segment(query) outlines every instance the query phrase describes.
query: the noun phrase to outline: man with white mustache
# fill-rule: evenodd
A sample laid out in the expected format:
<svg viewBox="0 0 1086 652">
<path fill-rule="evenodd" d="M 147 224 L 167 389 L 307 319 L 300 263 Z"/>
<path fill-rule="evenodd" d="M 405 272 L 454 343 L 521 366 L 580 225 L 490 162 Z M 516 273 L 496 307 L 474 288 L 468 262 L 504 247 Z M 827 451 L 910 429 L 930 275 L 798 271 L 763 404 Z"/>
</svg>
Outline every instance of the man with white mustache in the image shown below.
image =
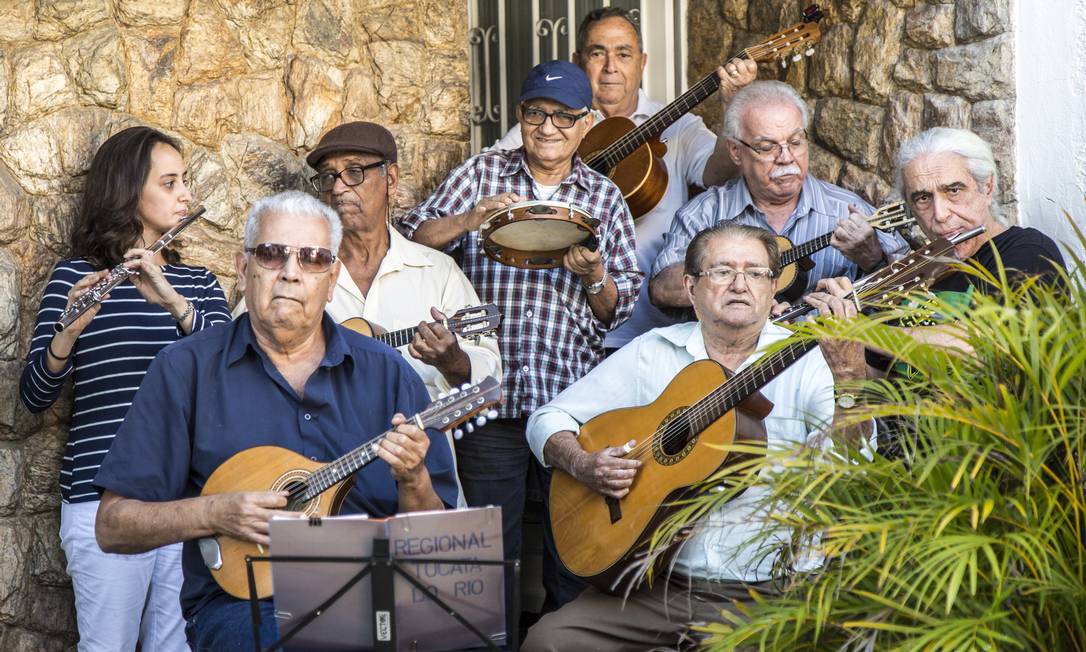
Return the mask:
<svg viewBox="0 0 1086 652">
<path fill-rule="evenodd" d="M 725 111 L 723 131 L 732 160 L 740 169 L 740 176 L 699 195 L 677 212 L 653 268 L 649 291 L 652 302 L 659 307 L 684 308 L 691 306 L 683 284 L 682 264 L 687 246 L 696 233 L 725 220 L 760 227 L 784 236 L 797 245 L 833 231 L 831 246 L 814 254 L 805 292 L 813 291 L 819 279 L 846 276 L 852 279 L 882 266 L 908 251 L 908 245 L 899 235 L 876 232 L 863 218 L 875 210 L 856 194 L 808 174 L 808 110 L 806 104 L 789 85 L 776 81 L 757 81 L 737 92 Z"/>
</svg>

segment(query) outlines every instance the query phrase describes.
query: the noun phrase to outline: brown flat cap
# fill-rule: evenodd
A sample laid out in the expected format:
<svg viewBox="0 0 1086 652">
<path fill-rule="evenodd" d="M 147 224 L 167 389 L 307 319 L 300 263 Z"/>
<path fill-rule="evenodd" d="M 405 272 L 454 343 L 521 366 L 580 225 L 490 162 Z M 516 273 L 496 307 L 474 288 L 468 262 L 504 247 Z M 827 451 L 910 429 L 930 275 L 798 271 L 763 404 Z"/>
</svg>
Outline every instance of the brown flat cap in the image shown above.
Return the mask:
<svg viewBox="0 0 1086 652">
<path fill-rule="evenodd" d="M 397 163 L 397 147 L 393 136 L 386 128 L 371 122 L 357 121 L 336 126 L 324 134 L 314 150 L 307 155 L 306 161 L 310 167 L 315 168 L 325 156 L 335 153 L 344 153 L 357 152 L 375 154 L 392 163 Z"/>
</svg>

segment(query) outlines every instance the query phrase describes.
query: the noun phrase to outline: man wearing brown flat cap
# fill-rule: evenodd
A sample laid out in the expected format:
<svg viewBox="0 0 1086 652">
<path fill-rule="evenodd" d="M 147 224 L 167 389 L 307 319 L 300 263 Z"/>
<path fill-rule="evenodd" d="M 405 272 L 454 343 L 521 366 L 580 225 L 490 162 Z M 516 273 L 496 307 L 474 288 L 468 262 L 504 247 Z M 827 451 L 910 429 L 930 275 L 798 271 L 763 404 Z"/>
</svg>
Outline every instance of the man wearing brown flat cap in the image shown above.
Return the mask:
<svg viewBox="0 0 1086 652">
<path fill-rule="evenodd" d="M 381 125 L 361 121 L 342 124 L 327 131 L 305 160 L 317 172 L 308 180 L 319 198 L 339 214 L 343 227 L 343 238 L 338 257 L 343 266 L 326 311 L 339 323 L 358 316 L 389 331 L 418 326 L 414 339 L 401 349 L 407 361 L 423 380 L 431 397 L 466 382 L 477 382 L 490 375 L 501 379 L 501 362 L 495 336 L 482 336 L 477 341 L 460 339 L 442 325 L 427 325 L 463 308 L 481 304 L 478 295 L 462 271 L 448 255 L 409 240 L 389 226 L 389 217 L 399 178 L 398 151 L 394 136 Z"/>
</svg>

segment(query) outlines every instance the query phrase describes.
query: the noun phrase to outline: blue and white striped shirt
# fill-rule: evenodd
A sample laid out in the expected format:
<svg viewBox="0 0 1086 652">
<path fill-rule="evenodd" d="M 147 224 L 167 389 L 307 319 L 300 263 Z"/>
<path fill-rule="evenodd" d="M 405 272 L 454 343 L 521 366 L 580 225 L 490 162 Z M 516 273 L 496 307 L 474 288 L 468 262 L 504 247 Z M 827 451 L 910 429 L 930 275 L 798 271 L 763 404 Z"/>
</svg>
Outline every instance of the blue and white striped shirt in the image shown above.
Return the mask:
<svg viewBox="0 0 1086 652">
<path fill-rule="evenodd" d="M 56 401 L 68 376 L 74 372 L 74 401 L 69 434 L 60 474 L 62 501 L 81 502 L 99 500 L 92 482 L 109 447 L 153 358 L 163 348 L 185 335 L 165 308 L 148 303 L 129 280 L 112 289 L 98 313 L 77 339 L 72 355 L 59 375 L 50 374 L 46 366 L 46 348 L 54 335 L 54 324 L 65 307 L 70 289 L 76 282 L 96 270 L 87 260 L 78 258 L 63 260 L 56 264 L 44 291 L 29 352 L 20 383 L 20 397 L 27 409 L 35 413 L 45 410 Z M 165 277 L 177 292 L 192 302 L 194 307 L 193 332 L 230 320 L 229 310 L 222 290 L 213 274 L 207 268 L 168 264 L 164 269 Z"/>
<path fill-rule="evenodd" d="M 756 208 L 742 176 L 703 192 L 678 211 L 665 238 L 664 245 L 652 269 L 652 277 L 672 264 L 683 263 L 688 245 L 697 233 L 720 222 L 729 221 L 765 229 L 777 233 L 769 224 L 766 215 Z M 796 245 L 812 240 L 834 230 L 839 220 L 848 216 L 848 204 L 854 205 L 869 216 L 875 209 L 854 193 L 807 174 L 796 207 L 780 233 Z M 812 291 L 820 278 L 847 276 L 854 281 L 859 275 L 858 266 L 833 247 L 826 247 L 810 257 L 815 266 L 808 275 L 807 293 Z M 910 249 L 901 235 L 875 231 L 887 259 L 893 260 L 892 255 L 903 255 Z"/>
</svg>

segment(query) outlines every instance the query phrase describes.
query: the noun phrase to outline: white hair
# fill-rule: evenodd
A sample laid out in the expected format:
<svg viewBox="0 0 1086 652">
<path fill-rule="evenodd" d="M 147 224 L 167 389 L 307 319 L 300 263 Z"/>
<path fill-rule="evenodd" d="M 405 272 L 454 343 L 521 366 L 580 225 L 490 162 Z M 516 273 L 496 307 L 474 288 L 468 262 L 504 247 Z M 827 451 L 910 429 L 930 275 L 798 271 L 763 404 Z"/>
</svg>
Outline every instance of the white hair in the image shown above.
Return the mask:
<svg viewBox="0 0 1086 652">
<path fill-rule="evenodd" d="M 244 235 L 244 248 L 253 248 L 264 217 L 269 213 L 284 214 L 294 216 L 323 218 L 328 224 L 331 236 L 331 252 L 338 255 L 343 231 L 341 221 L 337 213 L 328 206 L 310 195 L 295 189 L 260 199 L 249 209 Z"/>
<path fill-rule="evenodd" d="M 783 82 L 772 80 L 759 80 L 752 83 L 738 91 L 727 105 L 723 119 L 723 136 L 729 140 L 738 141 L 741 137 L 742 120 L 748 110 L 755 110 L 766 105 L 781 104 L 792 104 L 800 111 L 804 130 L 809 127 L 809 113 L 806 103 L 791 86 Z"/>
<path fill-rule="evenodd" d="M 895 161 L 895 182 L 898 193 L 905 199 L 903 169 L 921 156 L 948 153 L 955 154 L 965 159 L 967 168 L 981 192 L 990 179 L 992 184 L 992 192 L 989 210 L 996 221 L 1006 225 L 1007 221 L 999 210 L 996 199 L 998 195 L 998 169 L 990 146 L 977 134 L 968 130 L 944 127 L 936 127 L 927 130 L 909 140 L 901 146 Z"/>
</svg>

